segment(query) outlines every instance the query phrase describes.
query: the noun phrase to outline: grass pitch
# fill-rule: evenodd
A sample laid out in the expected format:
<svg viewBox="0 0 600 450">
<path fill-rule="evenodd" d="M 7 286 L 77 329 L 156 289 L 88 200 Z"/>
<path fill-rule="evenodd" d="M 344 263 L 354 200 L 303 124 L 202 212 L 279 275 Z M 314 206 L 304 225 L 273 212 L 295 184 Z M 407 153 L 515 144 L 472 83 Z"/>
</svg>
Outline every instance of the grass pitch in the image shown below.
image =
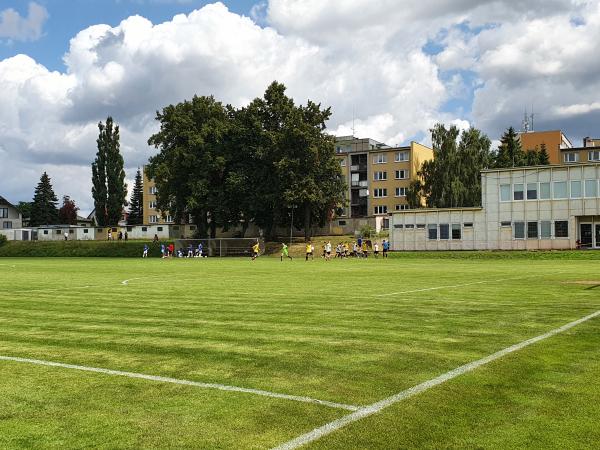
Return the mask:
<svg viewBox="0 0 600 450">
<path fill-rule="evenodd" d="M 600 310 L 600 261 L 387 259 L 312 261 L 265 258 L 252 262 L 247 259 L 142 260 L 108 259 L 0 259 L 0 356 L 28 358 L 255 389 L 358 406 L 369 405 L 462 365 Z M 54 367 L 0 360 L 0 448 L 272 448 L 345 415 L 348 411 L 319 404 Z M 600 318 L 596 318 L 404 401 L 311 443 L 308 448 L 594 448 L 600 440 Z"/>
</svg>

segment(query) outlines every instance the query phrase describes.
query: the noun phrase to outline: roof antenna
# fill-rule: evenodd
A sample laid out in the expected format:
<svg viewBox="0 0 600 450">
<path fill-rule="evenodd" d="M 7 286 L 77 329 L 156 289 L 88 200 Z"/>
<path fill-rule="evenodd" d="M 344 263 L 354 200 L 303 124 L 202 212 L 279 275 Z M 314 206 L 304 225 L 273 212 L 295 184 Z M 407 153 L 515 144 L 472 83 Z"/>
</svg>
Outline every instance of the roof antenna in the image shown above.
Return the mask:
<svg viewBox="0 0 600 450">
<path fill-rule="evenodd" d="M 529 119 L 526 107 L 524 113 L 524 118 L 522 124 L 522 132 L 526 133 L 530 131 L 530 126 Z"/>
<path fill-rule="evenodd" d="M 533 133 L 534 130 L 534 119 L 535 113 L 534 115 L 533 101 L 532 103 L 530 119 L 530 128 Z"/>
</svg>

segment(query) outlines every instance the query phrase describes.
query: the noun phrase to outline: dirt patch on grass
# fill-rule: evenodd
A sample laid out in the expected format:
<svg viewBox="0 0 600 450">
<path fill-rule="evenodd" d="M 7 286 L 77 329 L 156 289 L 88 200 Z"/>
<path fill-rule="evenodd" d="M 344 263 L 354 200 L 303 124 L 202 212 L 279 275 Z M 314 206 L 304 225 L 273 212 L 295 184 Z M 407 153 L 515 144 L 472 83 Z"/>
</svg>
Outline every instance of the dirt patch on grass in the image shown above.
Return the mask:
<svg viewBox="0 0 600 450">
<path fill-rule="evenodd" d="M 566 284 L 570 284 L 587 285 L 600 285 L 600 280 L 593 281 L 591 280 L 582 280 L 578 281 L 567 281 L 562 283 Z"/>
</svg>

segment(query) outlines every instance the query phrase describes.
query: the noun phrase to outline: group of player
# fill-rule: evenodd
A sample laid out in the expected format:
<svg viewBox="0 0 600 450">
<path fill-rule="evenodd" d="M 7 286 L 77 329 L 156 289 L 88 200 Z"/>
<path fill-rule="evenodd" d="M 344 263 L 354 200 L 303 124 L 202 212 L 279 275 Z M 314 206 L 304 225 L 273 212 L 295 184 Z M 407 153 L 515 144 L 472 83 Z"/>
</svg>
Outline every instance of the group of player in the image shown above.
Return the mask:
<svg viewBox="0 0 600 450">
<path fill-rule="evenodd" d="M 186 249 L 180 248 L 176 250 L 174 245 L 175 244 L 171 243 L 167 245 L 163 244 L 160 245 L 161 258 L 169 258 L 173 257 L 184 258 L 197 258 L 208 257 L 203 252 L 203 246 L 200 242 L 196 248 L 190 243 Z M 149 250 L 149 246 L 145 243 L 142 257 L 147 259 Z"/>
<path fill-rule="evenodd" d="M 381 246 L 378 241 L 374 242 L 369 240 L 365 240 L 359 237 L 357 240 L 351 243 L 347 242 L 340 242 L 335 247 L 335 257 L 333 254 L 334 250 L 330 240 L 322 246 L 322 257 L 327 261 L 333 257 L 342 259 L 351 257 L 358 258 L 368 258 L 370 250 L 372 251 L 375 258 L 379 257 L 381 251 L 383 258 L 387 258 L 390 247 L 389 242 L 385 239 L 383 240 Z M 310 253 L 312 259 L 314 253 L 314 246 L 310 245 L 310 252 L 309 251 L 309 246 L 307 243 L 306 252 L 306 259 L 307 261 Z"/>
<path fill-rule="evenodd" d="M 389 253 L 390 245 L 388 240 L 384 239 L 381 244 L 360 238 L 350 244 L 349 242 L 340 242 L 335 247 L 335 258 L 347 258 L 351 257 L 360 258 L 368 258 L 370 250 L 372 251 L 375 258 L 379 258 L 380 250 L 383 258 L 387 258 Z M 322 258 L 326 261 L 331 260 L 334 250 L 331 240 L 322 245 Z M 315 248 L 312 242 L 306 243 L 305 261 L 314 260 Z M 289 254 L 288 244 L 282 242 L 281 247 L 280 261 L 287 259 L 291 260 L 293 259 Z M 257 241 L 252 248 L 252 260 L 254 260 L 260 255 L 260 245 Z"/>
</svg>

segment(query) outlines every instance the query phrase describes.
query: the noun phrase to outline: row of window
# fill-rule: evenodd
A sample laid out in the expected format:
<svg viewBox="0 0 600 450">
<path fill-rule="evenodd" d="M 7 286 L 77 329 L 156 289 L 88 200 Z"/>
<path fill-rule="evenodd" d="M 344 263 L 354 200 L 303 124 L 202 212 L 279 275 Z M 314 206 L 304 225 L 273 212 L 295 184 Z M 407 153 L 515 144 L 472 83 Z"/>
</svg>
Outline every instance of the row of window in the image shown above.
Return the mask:
<svg viewBox="0 0 600 450">
<path fill-rule="evenodd" d="M 409 161 L 409 151 L 400 151 L 395 153 L 394 162 L 405 162 Z M 381 154 L 373 155 L 373 164 L 383 164 L 388 162 L 388 155 L 385 153 Z"/>
<path fill-rule="evenodd" d="M 388 196 L 388 189 L 386 188 L 375 188 L 373 192 L 374 194 L 374 198 L 384 198 Z M 407 193 L 407 188 L 405 187 L 396 187 L 395 190 L 395 197 L 405 197 Z"/>
<path fill-rule="evenodd" d="M 157 189 L 156 186 L 151 186 L 149 189 L 149 194 L 154 195 L 158 194 L 157 193 Z"/>
<path fill-rule="evenodd" d="M 149 223 L 154 224 L 159 222 L 159 217 L 156 215 L 150 215 L 149 218 Z M 174 220 L 173 216 L 169 215 L 168 215 L 165 220 L 167 223 L 171 223 L 175 221 Z"/>
<path fill-rule="evenodd" d="M 512 222 L 501 222 L 502 227 L 513 227 L 513 239 L 538 239 L 565 238 L 569 238 L 569 228 L 568 221 L 531 221 L 527 222 L 521 221 Z M 462 239 L 462 235 L 461 224 L 427 224 L 427 236 L 429 240 L 458 240 Z M 414 228 L 414 225 L 396 225 L 395 228 Z M 463 223 L 464 228 L 472 228 L 474 223 Z M 416 228 L 421 229 L 425 228 L 425 224 L 417 224 Z M 552 224 L 554 224 L 554 233 L 552 233 Z"/>
<path fill-rule="evenodd" d="M 567 153 L 564 153 L 563 157 L 564 161 L 564 162 L 571 163 L 579 162 L 579 152 L 571 152 Z M 589 151 L 588 154 L 588 161 L 600 161 L 600 151 Z"/>
<path fill-rule="evenodd" d="M 578 180 L 567 181 L 545 182 L 536 182 L 524 184 L 518 183 L 512 185 L 512 196 L 511 193 L 511 184 L 500 184 L 500 202 L 527 200 L 565 199 L 570 198 L 574 199 L 583 197 L 588 198 L 593 198 L 598 197 L 599 189 L 598 180 L 591 179 L 582 181 Z"/>
<path fill-rule="evenodd" d="M 395 179 L 399 180 L 402 179 L 408 179 L 409 177 L 409 170 L 396 170 L 395 173 Z M 385 171 L 376 171 L 378 172 L 374 172 L 374 181 L 386 181 L 387 179 L 387 172 Z"/>
<path fill-rule="evenodd" d="M 388 207 L 385 205 L 376 205 L 378 206 L 374 206 L 374 215 L 380 215 L 387 214 L 388 212 Z M 395 204 L 394 207 L 395 211 L 399 211 L 406 210 L 410 209 L 408 204 Z"/>
</svg>

